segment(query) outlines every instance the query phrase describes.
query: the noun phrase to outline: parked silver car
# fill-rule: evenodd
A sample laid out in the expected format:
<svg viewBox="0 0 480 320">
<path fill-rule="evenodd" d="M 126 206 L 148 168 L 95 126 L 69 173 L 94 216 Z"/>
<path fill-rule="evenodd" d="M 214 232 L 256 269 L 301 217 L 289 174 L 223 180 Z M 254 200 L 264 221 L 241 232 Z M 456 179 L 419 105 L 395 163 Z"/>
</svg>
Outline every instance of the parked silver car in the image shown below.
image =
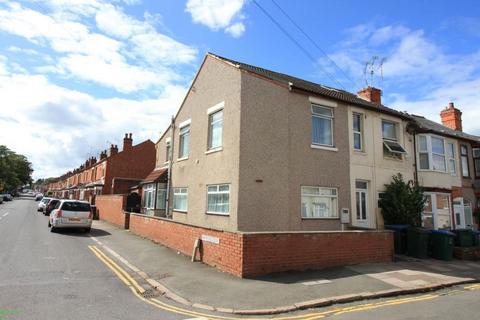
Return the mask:
<svg viewBox="0 0 480 320">
<path fill-rule="evenodd" d="M 85 201 L 69 200 L 60 200 L 55 207 L 51 212 L 49 218 L 48 226 L 53 233 L 57 228 L 83 228 L 86 232 L 90 232 L 92 221 L 93 215 L 91 211 L 91 207 L 89 203 Z"/>
<path fill-rule="evenodd" d="M 42 212 L 45 210 L 46 206 L 50 200 L 51 199 L 53 198 L 48 197 L 44 197 L 39 203 L 37 209 L 37 211 Z"/>
</svg>

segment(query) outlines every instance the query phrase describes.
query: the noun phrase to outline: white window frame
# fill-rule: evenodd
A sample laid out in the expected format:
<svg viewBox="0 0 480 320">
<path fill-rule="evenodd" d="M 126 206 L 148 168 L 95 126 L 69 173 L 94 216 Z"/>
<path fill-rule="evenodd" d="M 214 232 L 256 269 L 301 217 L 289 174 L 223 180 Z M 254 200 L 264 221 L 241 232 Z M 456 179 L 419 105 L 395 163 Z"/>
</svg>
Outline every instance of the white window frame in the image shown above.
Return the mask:
<svg viewBox="0 0 480 320">
<path fill-rule="evenodd" d="M 170 159 L 170 155 L 172 151 L 171 148 L 171 140 L 172 139 L 168 138 L 165 143 L 166 147 L 165 153 L 166 157 L 166 159 L 165 163 L 169 163 Z"/>
<path fill-rule="evenodd" d="M 429 171 L 443 173 L 449 173 L 453 175 L 457 175 L 451 172 L 450 165 L 450 159 L 448 153 L 447 147 L 449 143 L 454 144 L 453 142 L 448 142 L 444 137 L 435 135 L 427 134 L 421 134 L 416 136 L 418 141 L 422 137 L 426 138 L 427 150 L 420 150 L 420 143 L 417 143 L 417 150 L 416 154 L 417 160 L 417 169 L 420 171 Z M 439 139 L 443 141 L 444 149 L 444 154 L 441 154 L 433 152 L 433 147 L 432 138 Z M 434 169 L 433 159 L 433 155 L 435 155 L 443 157 L 445 166 L 445 170 Z M 429 166 L 427 169 L 420 167 L 420 154 L 428 154 L 428 158 Z M 453 160 L 455 160 L 455 155 L 453 155 Z"/>
<path fill-rule="evenodd" d="M 353 142 L 353 149 L 356 151 L 364 151 L 364 140 L 363 136 L 364 122 L 364 114 L 356 112 L 353 112 L 352 119 Z M 360 131 L 355 130 L 355 126 L 354 125 L 355 121 L 355 117 L 359 117 L 359 121 Z M 360 138 L 360 148 L 356 148 L 355 145 L 355 137 L 357 134 Z"/>
<path fill-rule="evenodd" d="M 226 183 L 222 184 L 211 184 L 206 186 L 207 188 L 206 214 L 220 215 L 229 216 L 230 214 L 230 191 L 231 189 L 230 184 Z M 228 194 L 228 212 L 212 211 L 208 209 L 209 207 L 209 195 L 219 195 L 221 194 Z M 225 191 L 226 190 L 220 191 L 220 187 L 224 187 L 227 186 L 229 190 Z M 209 187 L 210 189 L 212 187 L 216 187 L 217 191 L 209 191 Z"/>
<path fill-rule="evenodd" d="M 144 185 L 143 190 L 143 208 L 153 210 L 155 207 L 155 187 L 153 183 L 152 184 L 148 184 Z M 147 205 L 147 194 L 149 194 L 151 198 L 151 205 Z"/>
<path fill-rule="evenodd" d="M 364 180 L 355 180 L 355 207 L 356 215 L 355 215 L 357 222 L 362 223 L 367 223 L 368 221 L 369 204 L 368 181 Z M 363 212 L 361 203 L 360 206 L 361 212 L 358 212 L 356 203 L 358 197 L 360 196 L 360 200 L 361 198 L 362 193 L 364 195 L 365 203 L 365 212 Z M 357 187 L 357 182 L 365 183 L 366 184 L 366 188 L 361 188 Z M 365 217 L 364 219 L 362 216 L 363 214 Z"/>
<path fill-rule="evenodd" d="M 448 164 L 448 170 L 452 176 L 456 176 L 457 173 L 456 166 L 457 168 L 456 161 L 455 143 L 447 141 L 446 143 L 447 149 L 446 148 L 446 153 Z"/>
<path fill-rule="evenodd" d="M 160 188 L 158 183 L 157 183 L 155 191 L 155 205 L 154 203 L 155 209 L 164 210 L 166 209 L 166 201 L 164 201 L 161 203 L 159 203 L 158 199 L 158 195 L 163 194 L 163 199 L 166 199 L 166 188 Z"/>
<path fill-rule="evenodd" d="M 302 185 L 300 188 L 300 213 L 301 219 L 308 220 L 327 220 L 338 219 L 340 218 L 339 211 L 338 206 L 339 208 L 338 199 L 338 188 L 330 187 L 310 186 Z M 304 197 L 317 197 L 334 198 L 336 201 L 334 211 L 335 211 L 333 216 L 328 217 L 309 217 L 303 216 L 303 207 L 302 198 Z M 318 194 L 312 194 L 304 193 L 303 190 L 305 188 L 315 188 L 319 190 Z M 335 190 L 335 194 L 333 195 L 325 195 L 321 194 L 321 189 L 326 190 L 331 190 L 329 191 Z"/>
<path fill-rule="evenodd" d="M 383 145 L 387 150 L 388 153 L 386 155 L 384 150 L 384 155 L 391 158 L 398 158 L 399 160 L 403 159 L 402 155 L 408 154 L 407 153 L 404 146 L 400 143 L 399 135 L 400 129 L 400 124 L 397 122 L 387 119 L 381 119 L 381 125 L 382 143 Z M 395 137 L 394 138 L 390 137 L 385 137 L 384 135 L 384 131 L 383 129 L 384 123 L 394 124 L 395 133 Z M 386 143 L 388 142 L 394 143 L 396 144 L 404 150 L 402 151 L 392 150 L 390 146 Z"/>
<path fill-rule="evenodd" d="M 326 147 L 333 148 L 335 144 L 334 143 L 335 139 L 334 136 L 334 108 L 329 106 L 320 105 L 320 104 L 311 103 L 311 113 L 312 121 L 314 117 L 323 119 L 328 120 L 330 121 L 331 137 L 331 144 L 326 144 L 318 143 L 313 141 L 313 134 L 312 135 L 311 133 L 312 145 L 315 146 L 321 146 Z M 314 107 L 317 107 L 322 109 L 327 110 L 331 113 L 331 116 L 329 116 L 322 114 L 317 113 L 314 111 Z M 313 123 L 312 125 L 312 133 L 313 133 Z"/>
<path fill-rule="evenodd" d="M 188 211 L 188 188 L 186 187 L 174 187 L 173 190 L 173 203 L 172 208 L 173 206 L 173 211 L 181 212 L 185 212 L 184 213 Z M 175 205 L 176 202 L 174 198 L 180 196 L 185 196 L 186 198 L 186 207 L 185 209 L 181 208 L 176 208 Z"/>
<path fill-rule="evenodd" d="M 190 138 L 190 123 L 188 123 L 181 126 L 179 126 L 179 152 L 178 159 L 176 160 L 188 159 L 189 155 L 189 149 L 190 139 L 189 139 L 187 144 L 186 147 L 186 153 L 182 154 L 183 149 L 185 142 L 185 137 L 186 135 Z"/>
<path fill-rule="evenodd" d="M 224 123 L 224 111 L 223 106 L 222 108 L 216 109 L 208 114 L 208 128 L 207 149 L 207 153 L 208 151 L 221 150 L 223 147 L 223 143 Z M 216 146 L 212 146 L 213 139 L 212 130 L 213 124 L 221 121 L 222 127 L 221 125 L 222 131 L 220 145 Z M 216 122 L 213 121 L 213 116 L 218 113 L 220 113 L 221 111 L 222 115 L 221 120 L 216 120 Z"/>
</svg>

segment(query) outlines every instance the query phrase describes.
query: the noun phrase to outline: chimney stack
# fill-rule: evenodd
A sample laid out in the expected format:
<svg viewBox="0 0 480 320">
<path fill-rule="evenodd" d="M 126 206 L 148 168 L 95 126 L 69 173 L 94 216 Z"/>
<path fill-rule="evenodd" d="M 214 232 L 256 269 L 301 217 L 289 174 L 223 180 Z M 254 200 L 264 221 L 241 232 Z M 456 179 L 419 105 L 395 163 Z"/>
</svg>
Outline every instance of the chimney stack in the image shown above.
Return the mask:
<svg viewBox="0 0 480 320">
<path fill-rule="evenodd" d="M 101 152 L 100 155 L 100 160 L 102 160 L 106 158 L 107 156 L 107 151 L 105 150 Z"/>
<path fill-rule="evenodd" d="M 116 145 L 111 144 L 109 151 L 109 154 L 107 155 L 111 156 L 114 155 L 118 153 L 118 146 Z"/>
<path fill-rule="evenodd" d="M 442 110 L 440 114 L 442 123 L 445 126 L 458 131 L 462 131 L 462 113 L 459 109 L 455 108 L 455 107 L 453 102 L 449 102 L 449 104 L 446 108 Z"/>
<path fill-rule="evenodd" d="M 381 98 L 382 92 L 380 89 L 373 87 L 369 86 L 365 88 L 364 88 L 357 92 L 358 96 L 366 100 L 377 104 L 381 104 Z"/>
<path fill-rule="evenodd" d="M 126 132 L 123 141 L 123 151 L 130 150 L 132 148 L 133 144 L 132 133 L 127 134 Z"/>
</svg>

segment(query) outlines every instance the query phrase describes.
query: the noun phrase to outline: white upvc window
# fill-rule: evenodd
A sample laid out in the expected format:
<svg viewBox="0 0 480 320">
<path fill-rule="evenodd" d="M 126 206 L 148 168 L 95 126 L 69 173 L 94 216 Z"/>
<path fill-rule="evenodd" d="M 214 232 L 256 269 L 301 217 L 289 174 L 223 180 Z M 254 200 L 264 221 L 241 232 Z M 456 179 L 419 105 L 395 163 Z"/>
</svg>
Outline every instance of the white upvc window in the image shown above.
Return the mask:
<svg viewBox="0 0 480 320">
<path fill-rule="evenodd" d="M 171 141 L 168 139 L 166 142 L 166 150 L 165 159 L 166 159 L 165 161 L 166 163 L 170 161 L 171 144 Z"/>
<path fill-rule="evenodd" d="M 179 158 L 187 158 L 189 154 L 189 149 L 190 125 L 186 125 L 182 127 L 181 127 L 179 131 Z"/>
<path fill-rule="evenodd" d="M 214 214 L 229 215 L 230 184 L 221 184 L 217 185 L 207 185 L 207 213 Z"/>
<path fill-rule="evenodd" d="M 359 151 L 363 151 L 364 148 L 363 143 L 363 136 L 364 118 L 363 114 L 357 113 L 353 113 L 353 142 L 354 150 Z"/>
<path fill-rule="evenodd" d="M 449 173 L 454 174 L 451 170 L 455 171 L 457 169 L 450 167 L 453 165 L 455 168 L 455 159 L 454 146 L 452 143 L 452 149 L 449 150 L 450 146 L 446 144 L 445 138 L 429 135 L 418 135 L 418 142 L 417 150 L 418 168 L 421 170 L 427 170 L 447 173 L 447 158 L 448 158 L 450 169 Z"/>
<path fill-rule="evenodd" d="M 210 114 L 209 115 L 209 121 L 208 144 L 208 150 L 217 149 L 222 147 L 223 133 L 223 109 L 222 109 Z"/>
<path fill-rule="evenodd" d="M 336 188 L 330 188 L 311 186 L 301 186 L 301 217 L 305 219 L 320 219 L 337 218 L 339 217 L 338 210 L 338 197 Z"/>
<path fill-rule="evenodd" d="M 187 212 L 188 208 L 188 189 L 183 187 L 175 187 L 177 188 L 173 188 L 173 210 L 177 211 L 186 212 Z"/>
<path fill-rule="evenodd" d="M 456 174 L 456 161 L 455 156 L 456 158 L 455 148 L 455 144 L 451 142 L 449 142 L 448 141 L 447 146 L 448 163 L 450 174 L 453 176 L 457 175 Z"/>
<path fill-rule="evenodd" d="M 394 122 L 387 120 L 382 120 L 382 136 L 383 140 L 384 154 L 391 157 L 401 158 L 402 155 L 407 153 L 403 146 L 399 143 L 398 134 L 398 124 Z"/>
<path fill-rule="evenodd" d="M 166 209 L 166 189 L 164 188 L 158 188 L 156 191 L 156 206 L 155 204 L 156 209 L 162 209 L 162 210 Z"/>
<path fill-rule="evenodd" d="M 334 115 L 333 108 L 322 106 L 315 104 L 311 104 L 312 120 L 312 144 L 317 145 L 330 147 L 334 147 L 333 132 L 333 125 Z"/>
<path fill-rule="evenodd" d="M 360 180 L 356 180 L 355 182 L 356 204 L 356 217 L 357 221 L 362 222 L 367 220 L 368 204 L 368 182 L 366 181 Z"/>
<path fill-rule="evenodd" d="M 145 184 L 143 188 L 143 207 L 147 209 L 154 209 L 154 199 L 155 189 L 154 184 Z"/>
</svg>

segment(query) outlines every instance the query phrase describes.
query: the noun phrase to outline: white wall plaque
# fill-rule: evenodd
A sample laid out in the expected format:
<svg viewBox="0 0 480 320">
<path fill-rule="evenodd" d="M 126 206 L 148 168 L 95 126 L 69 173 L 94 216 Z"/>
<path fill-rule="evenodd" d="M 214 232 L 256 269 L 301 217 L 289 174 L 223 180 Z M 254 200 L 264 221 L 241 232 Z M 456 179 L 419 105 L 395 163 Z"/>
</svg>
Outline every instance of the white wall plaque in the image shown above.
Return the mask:
<svg viewBox="0 0 480 320">
<path fill-rule="evenodd" d="M 215 237 L 207 235 L 202 235 L 201 238 L 202 241 L 210 242 L 215 244 L 219 244 L 220 243 L 220 239 L 217 237 Z"/>
</svg>

